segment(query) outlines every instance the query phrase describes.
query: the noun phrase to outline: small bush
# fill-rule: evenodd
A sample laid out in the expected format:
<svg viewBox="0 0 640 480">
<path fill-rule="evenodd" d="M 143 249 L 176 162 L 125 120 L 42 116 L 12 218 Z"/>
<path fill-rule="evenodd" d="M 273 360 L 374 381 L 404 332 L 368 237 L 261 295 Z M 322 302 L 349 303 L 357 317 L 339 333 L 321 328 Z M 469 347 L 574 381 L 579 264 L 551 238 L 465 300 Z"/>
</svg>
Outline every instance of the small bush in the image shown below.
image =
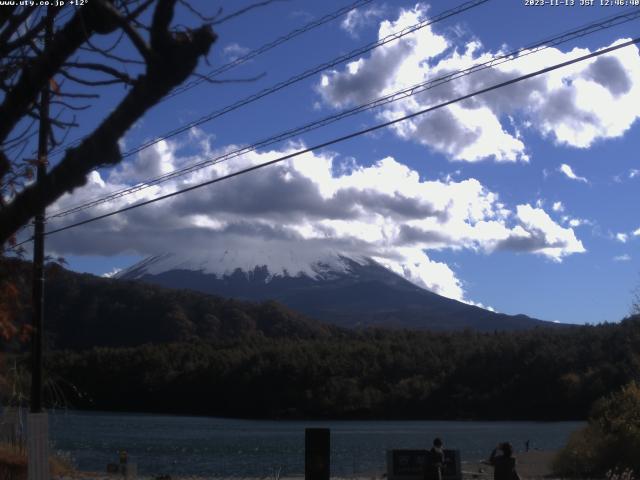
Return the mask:
<svg viewBox="0 0 640 480">
<path fill-rule="evenodd" d="M 553 460 L 552 465 L 552 469 L 555 474 L 564 477 L 580 477 L 585 478 L 593 475 L 593 472 L 601 470 L 600 466 L 603 462 L 600 447 L 600 433 L 595 431 L 593 427 L 589 426 L 572 433 L 565 447 L 559 451 Z"/>
<path fill-rule="evenodd" d="M 627 476 L 633 476 L 633 472 L 640 472 L 640 386 L 633 382 L 620 390 L 597 402 L 594 406 L 587 426 L 571 435 L 566 445 L 555 457 L 552 467 L 556 475 L 579 477 L 600 477 L 616 475 L 620 472 L 627 472 Z"/>
</svg>

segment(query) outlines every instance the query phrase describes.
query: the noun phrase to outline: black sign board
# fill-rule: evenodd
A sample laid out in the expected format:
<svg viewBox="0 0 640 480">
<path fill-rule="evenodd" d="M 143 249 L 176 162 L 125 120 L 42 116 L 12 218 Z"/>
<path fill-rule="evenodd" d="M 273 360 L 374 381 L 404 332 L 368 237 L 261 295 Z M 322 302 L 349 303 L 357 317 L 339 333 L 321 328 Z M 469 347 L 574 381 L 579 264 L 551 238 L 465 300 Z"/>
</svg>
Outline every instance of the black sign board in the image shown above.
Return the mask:
<svg viewBox="0 0 640 480">
<path fill-rule="evenodd" d="M 329 480 L 330 476 L 330 430 L 326 428 L 307 428 L 305 431 L 305 480 Z"/>
<path fill-rule="evenodd" d="M 426 463 L 430 461 L 429 450 L 423 449 L 416 449 L 414 450 L 393 450 L 388 452 L 387 459 L 387 473 L 389 480 L 403 480 L 424 479 Z M 442 472 L 443 480 L 461 480 L 462 476 L 461 473 L 460 454 L 459 450 L 444 449 L 445 461 Z"/>
<path fill-rule="evenodd" d="M 393 456 L 393 476 L 422 476 L 424 472 L 428 454 L 428 450 L 393 450 L 392 454 Z"/>
</svg>

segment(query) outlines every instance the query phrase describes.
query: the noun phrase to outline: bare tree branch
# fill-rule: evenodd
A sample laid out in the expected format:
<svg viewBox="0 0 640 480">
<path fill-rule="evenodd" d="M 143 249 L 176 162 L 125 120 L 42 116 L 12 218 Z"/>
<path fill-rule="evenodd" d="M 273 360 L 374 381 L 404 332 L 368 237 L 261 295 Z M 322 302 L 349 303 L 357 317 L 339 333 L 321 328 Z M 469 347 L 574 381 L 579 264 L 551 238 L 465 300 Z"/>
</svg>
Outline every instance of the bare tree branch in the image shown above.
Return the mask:
<svg viewBox="0 0 640 480">
<path fill-rule="evenodd" d="M 128 81 L 124 81 L 119 79 L 101 80 L 89 80 L 81 78 L 67 71 L 61 71 L 60 74 L 64 77 L 76 83 L 87 86 L 99 86 L 116 84 L 121 83 L 127 83 L 132 84 L 133 80 Z"/>
<path fill-rule="evenodd" d="M 25 113 L 28 106 L 34 102 L 38 94 L 47 83 L 60 69 L 62 65 L 79 47 L 86 40 L 86 28 L 104 33 L 115 30 L 118 26 L 110 23 L 100 0 L 87 4 L 86 8 L 78 10 L 72 19 L 60 30 L 55 34 L 47 51 L 30 62 L 24 69 L 20 78 L 14 87 L 5 97 L 3 102 L 0 106 L 0 142 L 2 142 L 20 119 Z"/>
<path fill-rule="evenodd" d="M 5 23 L 11 18 L 15 9 L 15 5 L 8 5 L 4 7 L 6 8 L 0 9 L 0 28 L 3 28 Z"/>
<path fill-rule="evenodd" d="M 74 68 L 91 70 L 98 71 L 108 74 L 114 77 L 119 80 L 123 83 L 129 84 L 133 84 L 134 80 L 129 76 L 125 74 L 114 68 L 107 65 L 97 63 L 75 62 L 66 62 L 65 66 Z"/>
<path fill-rule="evenodd" d="M 0 151 L 0 179 L 4 177 L 10 170 L 11 168 L 11 164 L 5 154 L 1 149 Z"/>
<path fill-rule="evenodd" d="M 242 15 L 254 9 L 266 6 L 279 1 L 288 1 L 286 0 L 262 0 L 264 1 L 257 2 L 241 9 L 218 20 L 213 21 L 211 25 L 218 25 L 232 19 Z"/>
<path fill-rule="evenodd" d="M 96 47 L 87 47 L 83 46 L 79 48 L 80 51 L 84 51 L 97 53 L 107 58 L 112 60 L 117 61 L 123 64 L 128 64 L 145 65 L 144 61 L 136 59 L 130 59 L 115 55 L 105 50 L 99 49 Z"/>
<path fill-rule="evenodd" d="M 146 0 L 132 12 L 129 13 L 127 17 L 130 20 L 134 20 L 140 16 L 155 0 Z"/>
<path fill-rule="evenodd" d="M 50 204 L 65 193 L 85 184 L 87 174 L 95 168 L 118 163 L 121 159 L 118 141 L 141 116 L 174 88 L 186 80 L 194 71 L 200 58 L 207 54 L 216 37 L 208 25 L 177 35 L 170 30 L 176 0 L 158 0 L 151 24 L 151 38 L 145 72 L 133 80 L 133 85 L 121 102 L 94 131 L 87 136 L 77 147 L 69 148 L 60 162 L 39 181 L 18 192 L 11 202 L 0 209 L 0 244 L 4 243 L 16 230 L 29 221 L 36 210 Z M 71 53 L 84 41 L 84 37 L 81 19 L 74 18 L 66 25 L 71 39 L 64 49 L 54 41 L 51 48 L 44 55 L 55 68 L 41 66 L 37 73 L 48 79 L 54 73 L 62 73 L 61 69 Z M 124 28 L 120 22 L 126 19 L 110 5 L 106 5 L 102 0 L 98 0 L 92 5 L 100 5 L 103 23 L 96 25 L 96 19 L 85 18 L 86 23 L 97 32 L 107 30 L 107 26 L 116 25 L 116 28 Z M 22 118 L 8 109 L 6 100 L 0 107 L 0 134 L 10 127 L 12 121 L 4 122 L 3 109 L 17 118 Z M 15 108 L 21 108 L 24 117 L 26 107 L 14 100 Z M 26 86 L 21 86 L 26 92 L 30 92 Z"/>
<path fill-rule="evenodd" d="M 62 128 L 76 127 L 80 125 L 74 122 L 68 122 L 53 118 L 50 118 L 49 121 L 51 124 L 57 127 Z M 28 116 L 36 120 L 39 120 L 40 116 L 36 113 L 31 112 L 26 116 Z"/>
<path fill-rule="evenodd" d="M 260 74 L 253 77 L 242 78 L 232 79 L 213 79 L 205 75 L 198 73 L 194 73 L 193 76 L 197 78 L 201 78 L 202 80 L 207 82 L 211 84 L 218 84 L 241 83 L 251 83 L 265 77 L 267 73 L 263 73 Z"/>
<path fill-rule="evenodd" d="M 170 41 L 171 39 L 170 26 L 173 16 L 176 0 L 159 0 L 154 13 L 151 26 L 151 45 L 154 50 L 163 50 Z"/>
<path fill-rule="evenodd" d="M 11 42 L 3 42 L 0 38 L 0 56 L 5 55 L 9 52 L 13 51 L 22 46 L 29 45 L 33 46 L 32 42 L 38 35 L 44 31 L 49 15 L 55 18 L 58 13 L 58 9 L 49 9 L 47 14 L 42 16 L 42 17 L 36 25 L 28 28 L 25 34 L 20 36 L 15 40 Z"/>
<path fill-rule="evenodd" d="M 26 20 L 32 13 L 36 8 L 32 6 L 23 9 L 21 13 L 14 15 L 8 18 L 8 22 L 6 26 L 0 35 L 0 45 L 6 45 L 14 34 L 18 31 L 19 28 Z"/>
<path fill-rule="evenodd" d="M 209 23 L 213 22 L 222 12 L 221 6 L 218 11 L 215 15 L 211 16 L 206 16 L 190 5 L 188 1 L 184 0 L 179 0 L 179 3 L 183 6 L 199 19 L 204 22 Z"/>
<path fill-rule="evenodd" d="M 22 132 L 12 138 L 7 140 L 2 144 L 2 148 L 4 149 L 11 148 L 10 145 L 14 143 L 18 142 L 24 139 L 34 126 L 35 124 L 35 120 L 32 120 L 23 130 Z"/>
<path fill-rule="evenodd" d="M 150 61 L 151 52 L 149 47 L 146 42 L 135 29 L 127 18 L 123 16 L 109 3 L 105 3 L 104 8 L 110 17 L 112 21 L 116 23 L 125 33 L 129 38 L 146 62 Z"/>
<path fill-rule="evenodd" d="M 60 92 L 56 94 L 56 96 L 62 98 L 82 98 L 86 99 L 93 98 L 99 98 L 99 94 L 79 93 Z"/>
<path fill-rule="evenodd" d="M 91 108 L 91 105 L 72 105 L 66 102 L 59 100 L 52 100 L 50 105 L 58 105 L 70 109 L 68 110 L 78 111 L 82 111 Z"/>
</svg>

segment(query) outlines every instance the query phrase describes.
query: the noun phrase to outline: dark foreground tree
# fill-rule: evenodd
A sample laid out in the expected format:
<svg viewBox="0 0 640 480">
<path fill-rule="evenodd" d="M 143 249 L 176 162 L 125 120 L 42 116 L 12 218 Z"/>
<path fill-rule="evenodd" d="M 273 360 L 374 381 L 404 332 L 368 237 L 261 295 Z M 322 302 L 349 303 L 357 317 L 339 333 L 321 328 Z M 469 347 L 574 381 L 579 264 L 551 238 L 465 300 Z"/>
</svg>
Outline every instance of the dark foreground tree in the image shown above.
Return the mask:
<svg viewBox="0 0 640 480">
<path fill-rule="evenodd" d="M 213 20 L 192 9 L 185 0 L 91 0 L 78 7 L 5 6 L 0 9 L 0 161 L 0 246 L 4 244 L 41 209 L 53 203 L 63 194 L 85 184 L 87 174 L 96 168 L 117 164 L 121 159 L 118 141 L 136 121 L 167 94 L 194 73 L 200 59 L 207 55 L 216 38 L 211 25 Z M 52 93 L 52 121 L 47 140 L 50 148 L 62 142 L 55 137 L 77 123 L 74 119 L 75 111 L 90 107 L 77 103 L 95 98 L 104 85 L 124 84 L 128 91 L 102 121 L 76 145 L 67 149 L 45 176 L 34 182 L 32 172 L 40 159 L 33 159 L 33 137 L 37 132 L 40 95 L 43 89 L 50 88 Z M 176 8 L 182 8 L 204 24 L 194 28 L 174 27 L 173 20 Z M 47 44 L 43 41 L 48 25 L 51 32 Z M 135 58 L 117 53 L 122 51 L 135 52 Z M 105 39 L 114 39 L 114 46 L 106 45 Z"/>
</svg>

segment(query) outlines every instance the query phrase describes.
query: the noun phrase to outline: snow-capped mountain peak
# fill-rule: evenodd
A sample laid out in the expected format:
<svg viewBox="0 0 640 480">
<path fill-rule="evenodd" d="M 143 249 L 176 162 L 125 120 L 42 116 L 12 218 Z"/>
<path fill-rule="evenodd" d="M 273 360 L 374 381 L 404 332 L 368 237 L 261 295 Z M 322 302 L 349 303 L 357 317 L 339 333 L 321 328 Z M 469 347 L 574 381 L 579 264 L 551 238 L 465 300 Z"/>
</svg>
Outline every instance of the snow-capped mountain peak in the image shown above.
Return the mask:
<svg viewBox="0 0 640 480">
<path fill-rule="evenodd" d="M 300 252 L 284 251 L 264 248 L 253 250 L 249 252 L 229 249 L 225 249 L 219 252 L 189 256 L 182 254 L 166 253 L 149 257 L 134 265 L 117 273 L 116 278 L 136 279 L 148 275 L 156 275 L 175 270 L 183 270 L 196 272 L 221 278 L 240 272 L 249 277 L 257 270 L 266 271 L 265 281 L 269 282 L 275 277 L 307 277 L 314 280 L 329 280 L 341 275 L 349 274 L 354 264 L 363 266 L 375 261 L 363 256 L 351 255 L 329 250 L 323 252 L 313 251 Z"/>
<path fill-rule="evenodd" d="M 418 286 L 372 259 L 361 255 L 350 255 L 337 251 L 306 248 L 297 252 L 266 247 L 249 251 L 229 247 L 204 255 L 188 256 L 168 253 L 150 257 L 117 274 L 116 278 L 127 280 L 139 280 L 172 288 L 188 289 L 225 297 L 256 301 L 275 300 L 313 318 L 347 327 L 383 326 L 387 327 L 444 330 L 471 328 L 487 331 L 498 329 L 519 329 L 548 324 L 522 315 L 514 316 L 499 314 L 441 296 Z"/>
</svg>

